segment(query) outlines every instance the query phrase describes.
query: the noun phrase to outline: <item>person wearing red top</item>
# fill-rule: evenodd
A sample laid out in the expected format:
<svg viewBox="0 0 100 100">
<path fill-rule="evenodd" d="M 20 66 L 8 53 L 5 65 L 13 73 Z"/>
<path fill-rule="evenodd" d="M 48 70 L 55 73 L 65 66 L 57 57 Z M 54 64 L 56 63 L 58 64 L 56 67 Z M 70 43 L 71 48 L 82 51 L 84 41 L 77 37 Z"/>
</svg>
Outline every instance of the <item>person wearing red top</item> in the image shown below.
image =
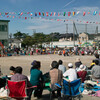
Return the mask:
<svg viewBox="0 0 100 100">
<path fill-rule="evenodd" d="M 87 72 L 85 69 L 86 67 L 84 65 L 80 65 L 80 71 L 77 72 L 78 77 L 81 78 L 82 82 L 83 83 L 84 83 Z"/>
</svg>

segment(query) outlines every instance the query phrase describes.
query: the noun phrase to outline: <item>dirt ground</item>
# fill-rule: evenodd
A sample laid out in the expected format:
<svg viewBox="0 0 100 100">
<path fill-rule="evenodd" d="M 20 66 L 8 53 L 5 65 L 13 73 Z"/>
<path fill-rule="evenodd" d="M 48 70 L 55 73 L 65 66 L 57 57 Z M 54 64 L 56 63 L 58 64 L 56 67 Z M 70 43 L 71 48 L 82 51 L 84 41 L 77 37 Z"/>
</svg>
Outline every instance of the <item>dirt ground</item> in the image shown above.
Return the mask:
<svg viewBox="0 0 100 100">
<path fill-rule="evenodd" d="M 50 70 L 50 66 L 51 62 L 55 60 L 57 61 L 61 59 L 62 61 L 63 59 L 63 63 L 66 67 L 67 69 L 67 64 L 71 62 L 75 67 L 74 63 L 75 65 L 76 58 L 80 58 L 83 64 L 87 65 L 85 66 L 90 66 L 91 61 L 96 58 L 93 56 L 65 56 L 65 57 L 61 55 L 61 56 L 54 54 L 56 55 L 40 55 L 24 56 L 18 56 L 4 57 L 0 57 L 0 61 L 1 69 L 3 73 L 3 75 L 9 75 L 9 71 L 10 73 L 9 68 L 11 66 L 16 66 L 14 67 L 18 66 L 22 66 L 23 68 L 23 74 L 28 75 L 30 75 L 31 62 L 34 60 L 42 61 L 41 62 L 41 69 L 43 73 L 48 72 Z M 87 100 L 85 99 L 90 100 L 95 100 L 93 99 L 97 100 L 100 100 L 100 98 L 88 96 L 89 95 L 83 95 L 82 100 Z M 50 91 L 47 90 L 43 91 L 43 96 L 41 100 L 45 100 L 49 99 L 49 92 Z M 32 100 L 35 100 L 34 96 L 33 98 L 32 96 Z"/>
</svg>

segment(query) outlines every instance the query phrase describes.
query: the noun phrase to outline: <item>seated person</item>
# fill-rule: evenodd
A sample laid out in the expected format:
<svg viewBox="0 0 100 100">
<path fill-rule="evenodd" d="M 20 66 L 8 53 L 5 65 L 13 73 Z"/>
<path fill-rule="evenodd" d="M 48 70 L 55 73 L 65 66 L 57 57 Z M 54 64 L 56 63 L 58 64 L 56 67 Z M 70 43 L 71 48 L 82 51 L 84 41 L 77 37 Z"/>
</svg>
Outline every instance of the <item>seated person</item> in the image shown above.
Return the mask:
<svg viewBox="0 0 100 100">
<path fill-rule="evenodd" d="M 10 69 L 10 75 L 7 75 L 2 78 L 6 80 L 8 80 L 6 79 L 11 80 L 11 76 L 15 74 L 15 67 L 12 66 L 8 69 Z"/>
<path fill-rule="evenodd" d="M 10 75 L 14 75 L 15 73 L 15 67 L 12 66 L 8 69 L 10 69 Z"/>
<path fill-rule="evenodd" d="M 35 59 L 31 64 L 32 66 L 30 70 L 30 73 L 33 68 L 34 70 L 34 68 L 37 64 Z"/>
<path fill-rule="evenodd" d="M 57 83 L 61 85 L 62 80 L 63 76 L 62 71 L 58 69 L 58 65 L 57 61 L 53 61 L 51 65 L 52 68 L 49 73 L 50 73 L 50 76 L 51 82 L 50 86 L 52 90 L 55 90 L 55 83 Z M 61 96 L 61 92 L 58 88 L 57 92 L 57 96 L 60 97 Z M 55 92 L 54 91 L 52 92 L 53 96 L 55 96 Z"/>
<path fill-rule="evenodd" d="M 97 60 L 95 60 L 95 66 L 93 67 L 91 72 L 92 76 L 93 79 L 97 79 L 98 80 L 99 79 L 100 81 L 100 70 L 99 61 Z"/>
<path fill-rule="evenodd" d="M 27 86 L 27 87 L 31 87 L 32 86 L 28 79 L 28 77 L 22 74 L 22 69 L 23 71 L 22 67 L 19 66 L 15 68 L 15 73 L 11 78 L 12 81 L 19 81 L 26 80 Z M 31 100 L 31 96 L 33 89 L 31 88 L 29 89 L 27 89 L 27 93 L 28 97 L 26 100 Z"/>
<path fill-rule="evenodd" d="M 82 63 L 80 59 L 78 58 L 76 58 L 75 67 L 75 68 L 78 72 L 79 67 Z"/>
<path fill-rule="evenodd" d="M 92 62 L 90 66 L 90 67 L 87 68 L 90 70 L 95 66 L 95 60 L 92 60 Z"/>
<path fill-rule="evenodd" d="M 69 82 L 70 81 L 73 81 L 77 79 L 77 73 L 75 69 L 73 67 L 72 63 L 69 63 L 68 66 L 69 69 L 63 74 L 64 77 L 68 77 Z"/>
<path fill-rule="evenodd" d="M 66 71 L 66 67 L 63 65 L 63 61 L 61 60 L 58 61 L 59 66 L 58 69 L 60 70 L 64 73 Z"/>
<path fill-rule="evenodd" d="M 77 72 L 78 78 L 81 78 L 82 82 L 83 83 L 84 83 L 87 72 L 86 70 L 85 72 L 85 68 L 87 68 L 83 65 L 80 65 L 80 71 Z"/>
<path fill-rule="evenodd" d="M 41 70 L 40 72 L 41 64 L 39 61 L 35 61 L 35 65 L 34 63 L 31 69 L 30 83 L 34 86 L 37 85 L 37 89 L 35 90 L 34 95 L 35 97 L 40 98 L 42 96 L 43 88 L 43 75 Z"/>
<path fill-rule="evenodd" d="M 0 78 L 0 88 L 7 86 L 6 85 L 6 79 Z M 0 70 L 0 76 L 3 75 L 1 71 L 1 67 Z"/>
</svg>

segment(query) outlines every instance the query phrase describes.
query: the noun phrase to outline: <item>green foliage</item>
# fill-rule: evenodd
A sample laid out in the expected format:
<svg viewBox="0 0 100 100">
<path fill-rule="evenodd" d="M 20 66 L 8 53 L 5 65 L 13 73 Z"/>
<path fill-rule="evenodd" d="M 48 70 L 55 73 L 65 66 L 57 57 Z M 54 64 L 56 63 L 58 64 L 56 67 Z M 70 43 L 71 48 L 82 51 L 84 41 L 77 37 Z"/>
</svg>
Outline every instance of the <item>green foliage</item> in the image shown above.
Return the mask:
<svg viewBox="0 0 100 100">
<path fill-rule="evenodd" d="M 31 46 L 34 44 L 33 38 L 30 36 L 25 36 L 27 37 L 23 40 L 22 45 L 22 47 Z"/>
<path fill-rule="evenodd" d="M 15 37 L 13 38 L 20 39 L 25 38 L 29 35 L 28 34 L 24 33 L 22 33 L 19 31 L 13 35 Z"/>
<path fill-rule="evenodd" d="M 50 43 L 52 41 L 58 41 L 59 39 L 59 33 L 55 32 L 55 33 L 46 34 L 42 33 L 35 33 L 31 36 L 27 35 L 29 34 L 23 33 L 21 33 L 20 31 L 18 32 L 13 35 L 15 39 L 16 38 L 19 39 L 23 39 L 22 43 L 22 47 L 30 46 L 35 45 L 41 45 L 42 47 L 42 43 L 47 42 L 45 43 Z"/>
</svg>

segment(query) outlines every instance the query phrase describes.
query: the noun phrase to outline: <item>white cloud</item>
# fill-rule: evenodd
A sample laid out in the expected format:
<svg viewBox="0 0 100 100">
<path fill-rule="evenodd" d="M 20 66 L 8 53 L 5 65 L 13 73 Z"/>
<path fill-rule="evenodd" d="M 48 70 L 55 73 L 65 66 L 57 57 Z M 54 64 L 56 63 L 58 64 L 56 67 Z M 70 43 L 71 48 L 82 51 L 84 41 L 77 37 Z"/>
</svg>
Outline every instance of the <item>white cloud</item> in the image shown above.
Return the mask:
<svg viewBox="0 0 100 100">
<path fill-rule="evenodd" d="M 92 11 L 99 10 L 99 7 L 89 7 L 86 6 L 82 7 L 75 7 L 72 9 L 79 11 Z"/>
</svg>

